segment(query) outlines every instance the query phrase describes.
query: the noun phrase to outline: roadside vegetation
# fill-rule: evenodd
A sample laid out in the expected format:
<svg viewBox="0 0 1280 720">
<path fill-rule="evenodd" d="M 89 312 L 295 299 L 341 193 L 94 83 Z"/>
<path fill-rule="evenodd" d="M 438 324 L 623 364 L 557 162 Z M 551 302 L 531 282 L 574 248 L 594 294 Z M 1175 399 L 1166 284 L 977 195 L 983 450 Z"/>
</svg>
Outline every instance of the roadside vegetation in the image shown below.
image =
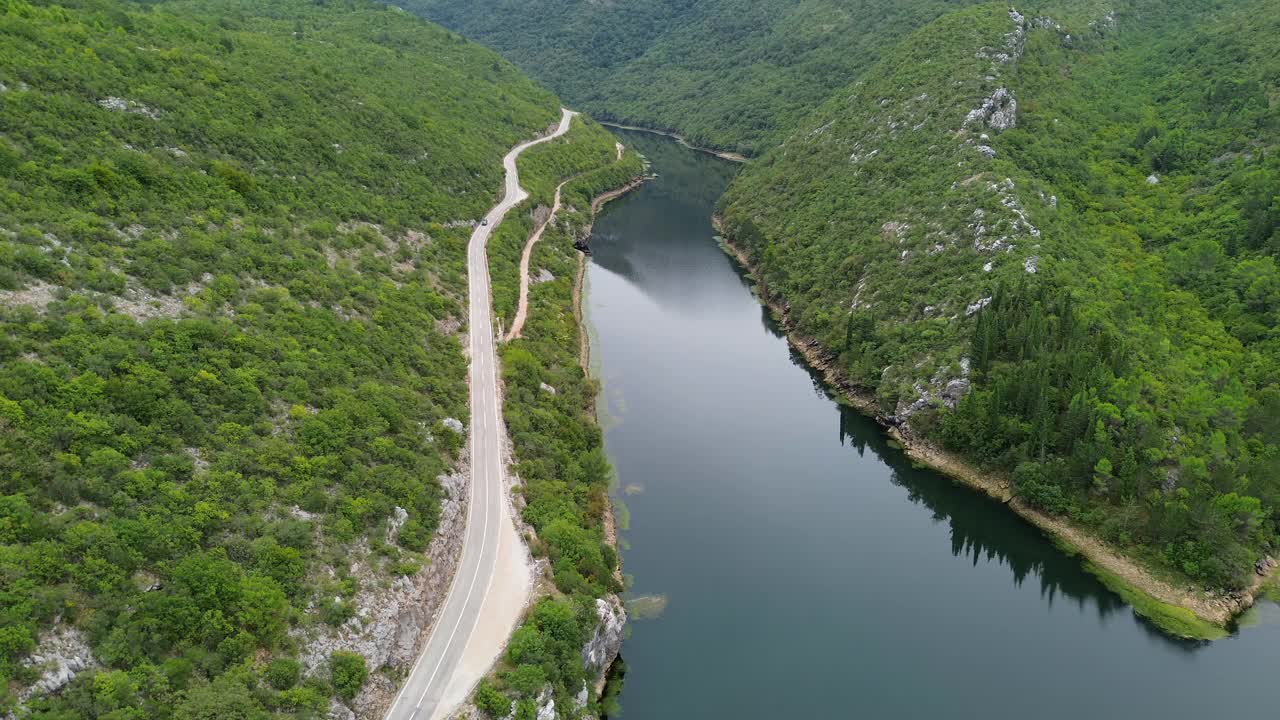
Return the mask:
<svg viewBox="0 0 1280 720">
<path fill-rule="evenodd" d="M 493 718 L 506 716 L 515 702 L 516 718 L 534 718 L 539 694 L 549 685 L 561 718 L 597 709 L 593 674 L 583 667 L 582 649 L 598 625 L 596 599 L 623 589 L 614 574 L 619 562 L 614 548 L 606 543 L 603 530 L 612 470 L 604 453 L 602 432 L 594 418 L 594 401 L 599 388 L 579 364 L 580 327 L 575 320 L 573 291 L 579 254 L 574 246 L 591 220 L 591 199 L 605 191 L 625 184 L 643 173 L 642 159 L 630 149 L 617 161 L 614 137 L 589 119 L 577 119 L 563 139 L 533 147 L 518 160 L 522 183 L 531 197 L 508 215 L 510 219 L 522 218 L 525 235 L 497 234 L 490 240 L 490 256 L 517 267 L 534 208 L 550 206 L 556 184 L 573 177 L 562 189 L 562 208 L 535 248 L 529 271 L 536 277 L 545 269 L 552 277 L 530 286 L 528 316 L 522 336 L 500 347 L 503 378 L 503 415 L 513 446 L 525 522 L 538 534 L 531 544 L 534 555 L 548 561 L 555 591 L 540 601 L 514 635 L 494 676 L 479 687 L 474 703 Z M 589 705 L 575 710 L 575 697 L 588 686 Z M 518 277 L 502 283 L 517 286 Z M 507 308 L 514 313 L 514 295 Z"/>
<path fill-rule="evenodd" d="M 31 718 L 200 718 L 319 717 L 334 698 L 350 702 L 378 671 L 360 655 L 338 651 L 304 663 L 312 630 L 341 627 L 363 632 L 352 598 L 362 589 L 418 573 L 441 512 L 440 476 L 454 470 L 465 437 L 444 420 L 467 421 L 466 362 L 454 331 L 464 314 L 465 246 L 471 225 L 495 200 L 502 183 L 501 155 L 557 119 L 558 101 L 493 53 L 391 7 L 349 1 L 229 0 L 136 4 L 106 0 L 70 0 L 59 5 L 0 1 L 0 713 L 51 666 L 30 660 L 48 639 L 69 633 L 87 643 L 93 664 L 58 695 L 26 701 Z"/>
</svg>

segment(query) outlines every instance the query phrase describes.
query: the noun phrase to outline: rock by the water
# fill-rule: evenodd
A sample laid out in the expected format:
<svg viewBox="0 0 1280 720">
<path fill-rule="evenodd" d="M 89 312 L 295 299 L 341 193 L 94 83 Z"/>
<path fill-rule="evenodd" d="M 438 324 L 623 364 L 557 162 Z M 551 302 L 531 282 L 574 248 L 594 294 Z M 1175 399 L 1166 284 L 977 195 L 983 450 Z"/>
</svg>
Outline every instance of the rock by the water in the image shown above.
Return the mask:
<svg viewBox="0 0 1280 720">
<path fill-rule="evenodd" d="M 597 678 L 602 675 L 617 656 L 623 640 L 627 614 L 617 596 L 611 596 L 607 599 L 596 599 L 596 608 L 598 624 L 591 638 L 582 649 L 582 657 L 585 668 Z"/>
</svg>

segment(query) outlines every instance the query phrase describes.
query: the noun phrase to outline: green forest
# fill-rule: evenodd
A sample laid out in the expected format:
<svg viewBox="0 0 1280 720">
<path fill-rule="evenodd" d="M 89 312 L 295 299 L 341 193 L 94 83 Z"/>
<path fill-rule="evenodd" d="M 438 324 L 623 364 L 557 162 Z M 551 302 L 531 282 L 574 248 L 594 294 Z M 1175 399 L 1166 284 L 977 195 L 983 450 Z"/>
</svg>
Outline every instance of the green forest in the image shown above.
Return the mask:
<svg viewBox="0 0 1280 720">
<path fill-rule="evenodd" d="M 572 107 L 604 120 L 681 133 L 696 145 L 756 155 L 778 144 L 788 131 L 837 90 L 854 81 L 886 51 L 910 31 L 947 12 L 977 0 L 805 0 L 781 3 L 776 0 L 637 0 L 610 2 L 548 0 L 404 0 L 400 5 L 493 48 L 562 96 Z"/>
<path fill-rule="evenodd" d="M 1091 3 L 1048 3 L 1013 14 L 1004 6 L 983 6 L 945 16 L 912 35 L 855 84 L 826 103 L 780 146 L 747 168 L 720 203 L 727 230 L 762 272 L 766 293 L 784 303 L 798 332 L 819 340 L 843 375 L 877 397 L 883 414 L 991 469 L 1010 473 L 1017 495 L 1039 509 L 1070 518 L 1173 578 L 1231 592 L 1251 585 L 1255 562 L 1274 549 L 1280 522 L 1280 170 L 1277 160 L 1280 14 L 1272 3 L 1242 0 L 1211 10 L 1198 3 L 1120 3 L 1113 12 Z"/>
<path fill-rule="evenodd" d="M 341 649 L 315 653 L 316 638 L 363 625 L 356 597 L 423 574 L 467 437 L 466 246 L 474 224 L 498 198 L 506 150 L 555 124 L 562 103 L 602 120 L 679 132 L 693 143 L 752 156 L 717 206 L 724 233 L 758 273 L 760 292 L 890 424 L 1009 482 L 1021 503 L 1084 528 L 1170 582 L 1222 594 L 1249 590 L 1260 558 L 1280 550 L 1280 11 L 1274 0 L 1043 0 L 1022 8 L 975 0 L 573 0 L 404 0 L 399 6 L 356 0 L 0 0 L 0 712 L 41 720 L 326 717 L 378 684 L 393 688 L 407 671 Z M 611 472 L 593 409 L 599 386 L 582 370 L 573 285 L 594 196 L 643 175 L 644 161 L 584 114 L 564 138 L 533 147 L 518 160 L 528 198 L 494 232 L 489 244 L 496 324 L 515 315 L 522 246 L 562 181 L 562 208 L 533 253 L 528 319 L 521 337 L 499 347 L 507 428 L 530 549 L 550 567 L 545 589 L 474 698 L 483 714 L 532 720 L 547 686 L 562 714 L 612 712 L 608 697 L 569 711 L 588 678 L 580 650 L 596 624 L 596 599 L 624 590 L 605 530 Z M 30 692 L 49 664 L 37 657 L 50 638 L 92 658 L 59 693 Z"/>
<path fill-rule="evenodd" d="M 465 438 L 445 420 L 467 421 L 466 363 L 456 330 L 465 313 L 465 246 L 473 223 L 495 202 L 503 180 L 500 159 L 510 146 L 543 130 L 559 117 L 559 101 L 492 52 L 394 8 L 356 1 L 230 0 L 137 4 L 104 0 L 70 0 L 59 5 L 2 0 L 0 18 L 0 712 L 9 711 L 44 668 L 26 661 L 48 635 L 75 635 L 97 662 L 57 695 L 28 699 L 27 718 L 209 718 L 322 717 L 387 668 L 367 667 L 363 656 L 336 650 L 316 665 L 305 663 L 307 637 L 351 622 L 359 590 L 419 572 L 442 509 L 441 476 L 453 471 Z M 364 574 L 349 572 L 352 557 L 361 559 Z"/>
</svg>

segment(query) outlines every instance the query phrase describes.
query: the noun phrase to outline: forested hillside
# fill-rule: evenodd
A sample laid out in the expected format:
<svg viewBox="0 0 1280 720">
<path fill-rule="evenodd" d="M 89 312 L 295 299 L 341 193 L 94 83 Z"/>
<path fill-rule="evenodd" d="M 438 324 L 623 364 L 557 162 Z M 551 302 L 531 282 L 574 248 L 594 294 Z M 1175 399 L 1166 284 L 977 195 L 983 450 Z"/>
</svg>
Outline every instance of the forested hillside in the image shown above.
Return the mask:
<svg viewBox="0 0 1280 720">
<path fill-rule="evenodd" d="M 150 3 L 74 0 L 53 4 L 0 0 L 0 715 L 22 700 L 33 718 L 204 718 L 317 717 L 375 683 L 392 687 L 403 667 L 381 667 L 345 650 L 366 640 L 389 594 L 418 589 L 446 493 L 439 480 L 455 470 L 467 423 L 466 363 L 456 333 L 464 313 L 465 245 L 472 224 L 495 200 L 502 181 L 500 159 L 510 146 L 543 130 L 559 116 L 557 100 L 490 51 L 394 8 L 351 0 L 215 0 Z M 31 692 L 55 688 L 83 669 L 57 696 Z"/>
<path fill-rule="evenodd" d="M 913 29 L 942 14 L 975 0 L 798 0 L 627 0 L 621 3 L 580 0 L 403 0 L 398 4 L 494 48 L 580 109 L 602 119 L 679 132 L 697 144 L 754 155 L 774 145 L 789 129 L 834 91 L 854 81 L 885 51 Z"/>
<path fill-rule="evenodd" d="M 1280 134 L 1280 6 L 1263 0 L 1161 3 L 1056 2 L 1028 8 L 989 4 L 948 14 L 910 36 L 859 81 L 838 92 L 774 149 L 745 169 L 721 203 L 726 230 L 762 273 L 766 293 L 783 305 L 799 334 L 814 338 L 850 381 L 876 395 L 883 413 L 987 467 L 1010 472 L 1017 495 L 1033 507 L 1074 520 L 1168 574 L 1216 590 L 1240 590 L 1253 581 L 1256 562 L 1274 550 L 1280 513 L 1280 176 L 1276 144 Z"/>
</svg>

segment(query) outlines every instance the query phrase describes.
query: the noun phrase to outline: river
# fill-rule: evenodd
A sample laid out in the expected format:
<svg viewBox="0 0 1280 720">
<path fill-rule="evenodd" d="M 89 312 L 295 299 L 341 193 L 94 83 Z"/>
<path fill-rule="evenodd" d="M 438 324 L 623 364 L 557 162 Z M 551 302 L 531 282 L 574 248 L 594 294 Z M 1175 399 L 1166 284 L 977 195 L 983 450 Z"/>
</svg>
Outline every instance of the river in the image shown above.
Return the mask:
<svg viewBox="0 0 1280 720">
<path fill-rule="evenodd" d="M 834 401 L 751 294 L 751 283 L 716 244 L 709 220 L 715 201 L 731 177 L 735 166 L 651 134 L 618 132 L 651 160 L 660 178 L 605 207 L 592 233 L 586 300 L 607 448 L 620 480 L 616 494 L 630 519 L 623 537 L 624 571 L 635 580 L 629 595 L 665 597 L 665 612 L 633 622 L 622 652 L 627 668 L 620 715 L 629 720 L 792 718 L 1205 718 L 1225 715 L 1275 717 L 1279 705 L 1280 607 L 1264 602 L 1249 616 L 1250 625 L 1232 637 L 1208 645 L 1175 641 L 1154 630 L 1031 526 L 992 500 L 911 464 L 874 423 Z"/>
</svg>

